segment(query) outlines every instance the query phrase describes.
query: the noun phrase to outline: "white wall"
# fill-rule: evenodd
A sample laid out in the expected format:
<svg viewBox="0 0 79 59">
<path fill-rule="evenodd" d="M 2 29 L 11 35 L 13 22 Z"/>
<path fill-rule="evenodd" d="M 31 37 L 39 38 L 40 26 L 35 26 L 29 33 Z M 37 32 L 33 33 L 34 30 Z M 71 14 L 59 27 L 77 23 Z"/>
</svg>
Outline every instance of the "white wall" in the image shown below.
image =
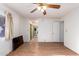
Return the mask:
<svg viewBox="0 0 79 59">
<path fill-rule="evenodd" d="M 78 53 L 79 53 L 79 8 L 74 10 L 70 13 L 68 14 L 67 15 L 67 16 L 63 18 L 64 20 L 64 45 L 74 51 Z"/>
<path fill-rule="evenodd" d="M 14 30 L 14 34 L 13 32 L 14 37 L 16 37 L 22 35 L 20 32 L 21 32 L 20 28 L 21 29 L 20 23 L 21 25 L 21 21 L 19 20 L 23 20 L 19 18 L 23 17 L 19 15 L 19 14 L 12 10 L 8 8 L 1 4 L 0 5 L 0 9 L 2 12 L 7 11 L 11 13 L 13 18 Z M 0 38 L 0 55 L 6 55 L 10 52 L 12 51 L 12 40 L 10 40 L 6 41 L 5 38 L 3 39 Z M 23 35 L 24 35 L 24 34 L 23 33 Z M 25 41 L 25 40 L 24 39 L 24 41 Z"/>
<path fill-rule="evenodd" d="M 47 18 L 49 19 L 45 18 L 41 18 L 40 20 L 39 18 L 38 27 L 38 42 L 63 42 L 63 40 L 60 40 L 60 31 L 59 33 L 60 29 L 60 21 L 54 21 L 58 19 L 51 19 Z"/>
<path fill-rule="evenodd" d="M 6 41 L 5 38 L 4 36 L 4 38 L 0 38 L 0 56 L 3 56 L 8 54 L 12 49 L 12 40 L 10 40 Z"/>
<path fill-rule="evenodd" d="M 28 19 L 21 17 L 20 18 L 20 34 L 23 35 L 24 42 L 29 42 L 29 37 L 30 39 L 29 34 L 29 23 Z"/>
<path fill-rule="evenodd" d="M 59 37 L 60 33 L 59 30 L 60 32 L 60 25 L 59 27 L 60 23 L 58 22 L 53 22 L 52 25 L 53 25 L 52 29 L 53 33 L 52 34 L 52 38 L 53 42 L 60 42 L 60 37 L 59 39 L 60 35 Z"/>
</svg>

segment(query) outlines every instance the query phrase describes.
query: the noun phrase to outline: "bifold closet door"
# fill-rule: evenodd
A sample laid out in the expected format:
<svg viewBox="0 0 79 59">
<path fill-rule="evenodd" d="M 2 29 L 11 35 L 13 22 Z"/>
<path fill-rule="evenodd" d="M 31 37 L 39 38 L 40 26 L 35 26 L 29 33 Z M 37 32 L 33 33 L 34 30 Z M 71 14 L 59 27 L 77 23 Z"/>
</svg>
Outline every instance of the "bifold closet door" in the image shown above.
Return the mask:
<svg viewBox="0 0 79 59">
<path fill-rule="evenodd" d="M 52 41 L 53 37 L 53 31 L 52 33 L 53 29 L 52 27 L 53 27 L 52 23 L 54 23 L 49 20 L 40 20 L 38 26 L 38 41 L 41 42 L 52 42 L 53 40 Z"/>
</svg>

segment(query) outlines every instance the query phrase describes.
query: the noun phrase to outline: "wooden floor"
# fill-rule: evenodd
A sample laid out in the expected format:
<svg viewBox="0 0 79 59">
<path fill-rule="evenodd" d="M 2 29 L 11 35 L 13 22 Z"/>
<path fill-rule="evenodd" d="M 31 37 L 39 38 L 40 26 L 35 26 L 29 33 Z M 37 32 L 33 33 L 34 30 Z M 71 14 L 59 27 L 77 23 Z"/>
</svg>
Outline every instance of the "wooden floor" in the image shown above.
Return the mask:
<svg viewBox="0 0 79 59">
<path fill-rule="evenodd" d="M 36 42 L 33 42 L 29 43 L 25 43 L 22 45 L 17 49 L 9 54 L 7 55 L 10 56 L 78 56 L 78 54 L 77 54 L 64 46 L 63 43 L 54 43 L 50 42 L 46 43 L 44 42 L 40 43 Z"/>
</svg>

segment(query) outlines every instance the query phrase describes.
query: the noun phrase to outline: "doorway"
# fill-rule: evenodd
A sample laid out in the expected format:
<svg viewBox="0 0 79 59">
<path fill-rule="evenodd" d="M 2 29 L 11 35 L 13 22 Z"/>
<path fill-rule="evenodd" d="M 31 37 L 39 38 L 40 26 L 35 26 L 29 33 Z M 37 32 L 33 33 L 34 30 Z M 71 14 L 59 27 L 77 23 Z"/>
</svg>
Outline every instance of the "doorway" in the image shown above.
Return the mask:
<svg viewBox="0 0 79 59">
<path fill-rule="evenodd" d="M 30 21 L 30 41 L 37 41 L 38 37 L 38 22 L 36 21 Z"/>
</svg>

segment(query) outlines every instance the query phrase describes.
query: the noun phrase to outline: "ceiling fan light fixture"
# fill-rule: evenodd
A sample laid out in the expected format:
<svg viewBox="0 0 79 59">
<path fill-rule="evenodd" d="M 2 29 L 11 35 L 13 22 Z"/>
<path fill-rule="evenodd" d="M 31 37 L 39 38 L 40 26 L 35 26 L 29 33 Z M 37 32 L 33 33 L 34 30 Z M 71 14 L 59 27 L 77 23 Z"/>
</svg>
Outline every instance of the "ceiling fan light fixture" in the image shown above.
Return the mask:
<svg viewBox="0 0 79 59">
<path fill-rule="evenodd" d="M 42 7 L 45 11 L 47 8 L 47 6 L 42 6 Z"/>
<path fill-rule="evenodd" d="M 39 10 L 43 10 L 41 9 L 46 10 L 47 8 L 47 6 L 38 6 L 37 9 Z"/>
<path fill-rule="evenodd" d="M 44 12 L 44 9 L 41 9 L 42 12 Z"/>
<path fill-rule="evenodd" d="M 36 8 L 39 10 L 41 10 L 41 7 L 39 6 Z"/>
<path fill-rule="evenodd" d="M 49 8 L 59 9 L 60 7 L 60 5 L 55 4 L 57 5 L 53 4 L 41 3 L 34 3 L 38 5 L 37 8 L 34 9 L 30 12 L 32 13 L 36 11 L 37 10 L 41 11 L 42 13 L 43 11 L 43 15 L 46 15 L 47 14 L 46 9 Z"/>
</svg>

